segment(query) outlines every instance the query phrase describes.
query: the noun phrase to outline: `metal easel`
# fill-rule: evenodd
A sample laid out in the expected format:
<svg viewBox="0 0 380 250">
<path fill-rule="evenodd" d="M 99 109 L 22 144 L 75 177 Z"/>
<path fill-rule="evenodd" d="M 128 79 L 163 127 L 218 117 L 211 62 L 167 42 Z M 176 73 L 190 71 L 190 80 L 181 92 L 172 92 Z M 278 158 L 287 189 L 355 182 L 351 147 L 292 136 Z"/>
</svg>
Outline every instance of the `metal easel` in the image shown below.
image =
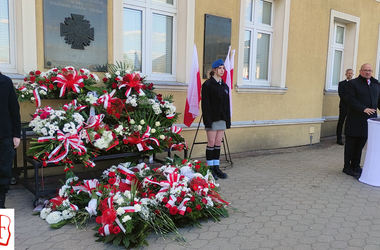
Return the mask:
<svg viewBox="0 0 380 250">
<path fill-rule="evenodd" d="M 225 161 L 230 163 L 230 167 L 232 168 L 234 164 L 232 161 L 232 160 L 228 143 L 227 137 L 225 132 L 224 131 L 224 136 L 222 140 L 223 147 L 223 151 L 225 156 Z M 189 155 L 189 158 L 191 158 L 191 156 L 193 149 L 194 145 L 201 144 L 207 144 L 207 142 L 196 142 L 196 140 L 201 122 L 203 118 L 203 114 L 202 114 L 199 121 L 195 135 L 193 141 Z M 227 155 L 228 153 L 228 157 L 227 159 Z M 227 146 L 227 151 L 226 149 Z"/>
</svg>

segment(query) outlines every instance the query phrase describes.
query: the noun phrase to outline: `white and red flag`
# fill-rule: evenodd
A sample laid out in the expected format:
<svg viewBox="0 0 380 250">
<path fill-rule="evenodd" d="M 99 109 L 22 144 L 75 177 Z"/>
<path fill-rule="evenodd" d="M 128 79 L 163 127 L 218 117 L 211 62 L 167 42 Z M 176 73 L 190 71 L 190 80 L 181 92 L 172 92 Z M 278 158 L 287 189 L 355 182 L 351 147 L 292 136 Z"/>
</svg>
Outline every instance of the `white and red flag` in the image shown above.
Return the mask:
<svg viewBox="0 0 380 250">
<path fill-rule="evenodd" d="M 229 46 L 229 48 L 227 56 L 224 63 L 225 68 L 225 72 L 223 76 L 222 77 L 223 81 L 227 84 L 229 88 L 230 106 L 230 114 L 232 118 L 232 91 L 231 91 L 233 88 L 233 76 L 234 64 L 234 60 L 235 50 L 231 51 L 231 46 Z M 230 53 L 232 53 L 232 57 L 231 59 Z"/>
<path fill-rule="evenodd" d="M 189 127 L 190 127 L 195 118 L 199 115 L 199 104 L 201 97 L 201 81 L 199 69 L 198 57 L 197 52 L 196 46 L 194 43 L 194 49 L 193 54 L 192 63 L 188 88 L 186 103 L 184 117 L 184 124 Z"/>
</svg>

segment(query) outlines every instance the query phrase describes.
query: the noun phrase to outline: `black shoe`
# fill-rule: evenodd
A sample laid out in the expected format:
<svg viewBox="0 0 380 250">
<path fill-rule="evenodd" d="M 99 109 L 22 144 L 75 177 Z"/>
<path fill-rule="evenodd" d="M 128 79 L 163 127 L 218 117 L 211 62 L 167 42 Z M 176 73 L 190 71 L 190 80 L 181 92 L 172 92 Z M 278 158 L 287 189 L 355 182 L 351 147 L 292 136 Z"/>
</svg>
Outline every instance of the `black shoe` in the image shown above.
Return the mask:
<svg viewBox="0 0 380 250">
<path fill-rule="evenodd" d="M 352 169 L 343 168 L 342 172 L 348 175 L 352 176 L 357 179 L 361 176 L 360 175 L 359 173 L 355 173 Z"/>
<path fill-rule="evenodd" d="M 356 167 L 358 168 L 354 168 L 354 172 L 360 174 L 362 173 L 362 168 L 360 167 Z"/>
<path fill-rule="evenodd" d="M 337 144 L 341 145 L 345 145 L 344 144 L 342 140 L 338 140 L 337 143 Z"/>
<path fill-rule="evenodd" d="M 212 166 L 210 167 L 211 173 L 212 175 L 215 180 L 218 180 L 218 176 L 216 174 L 214 170 L 214 167 Z"/>
<path fill-rule="evenodd" d="M 224 179 L 228 177 L 228 176 L 227 174 L 222 172 L 219 168 L 219 166 L 214 166 L 213 168 L 215 173 L 217 176 L 218 177 L 222 179 Z"/>
</svg>

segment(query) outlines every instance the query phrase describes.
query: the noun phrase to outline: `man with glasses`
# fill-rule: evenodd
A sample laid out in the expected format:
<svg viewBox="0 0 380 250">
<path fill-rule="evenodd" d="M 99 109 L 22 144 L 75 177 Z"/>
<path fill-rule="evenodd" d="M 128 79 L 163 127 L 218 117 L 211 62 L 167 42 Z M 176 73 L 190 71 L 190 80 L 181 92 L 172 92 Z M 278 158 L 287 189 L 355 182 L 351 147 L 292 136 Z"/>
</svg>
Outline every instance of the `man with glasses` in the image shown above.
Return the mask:
<svg viewBox="0 0 380 250">
<path fill-rule="evenodd" d="M 345 128 L 345 134 L 346 138 L 345 142 L 344 159 L 344 165 L 343 172 L 356 178 L 359 178 L 362 171 L 360 164 L 362 150 L 366 143 L 368 135 L 368 130 L 367 119 L 377 117 L 377 108 L 380 108 L 380 86 L 378 80 L 372 77 L 372 66 L 367 63 L 361 66 L 360 75 L 356 78 L 348 82 L 347 81 L 346 98 L 348 105 L 348 109 Z"/>
</svg>

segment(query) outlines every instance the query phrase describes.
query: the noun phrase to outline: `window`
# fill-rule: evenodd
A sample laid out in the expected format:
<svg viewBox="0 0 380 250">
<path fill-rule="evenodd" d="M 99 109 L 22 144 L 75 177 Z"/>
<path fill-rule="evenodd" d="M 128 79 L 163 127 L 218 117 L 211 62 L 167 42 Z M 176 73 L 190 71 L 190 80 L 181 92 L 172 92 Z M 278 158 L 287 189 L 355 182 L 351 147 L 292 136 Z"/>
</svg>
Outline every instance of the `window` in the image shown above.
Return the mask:
<svg viewBox="0 0 380 250">
<path fill-rule="evenodd" d="M 259 93 L 282 94 L 286 93 L 286 78 L 287 58 L 289 29 L 290 9 L 290 0 L 241 0 L 240 12 L 246 14 L 240 16 L 239 37 L 239 47 L 237 58 L 243 58 L 243 60 L 237 60 L 236 71 L 240 73 L 237 79 L 237 86 L 236 91 L 239 93 Z"/>
<path fill-rule="evenodd" d="M 342 77 L 344 76 L 343 71 L 343 65 L 344 47 L 345 49 L 344 44 L 345 26 L 341 24 L 336 24 L 335 27 L 334 37 L 334 41 L 332 47 L 333 52 L 332 53 L 333 58 L 332 61 L 332 70 L 333 68 L 332 75 L 331 86 L 337 88 L 338 84 L 342 79 L 343 81 Z"/>
<path fill-rule="evenodd" d="M 3 71 L 8 72 L 14 73 L 16 69 L 16 58 L 15 51 L 16 53 L 15 44 L 15 35 L 14 8 L 13 6 L 14 4 L 13 0 L 0 0 L 0 35 L 1 33 L 0 40 L 0 67 Z"/>
<path fill-rule="evenodd" d="M 139 71 L 143 74 L 147 76 L 149 80 L 175 80 L 176 68 L 175 50 L 174 52 L 176 38 L 175 31 L 177 10 L 175 0 L 151 0 L 131 1 L 124 1 L 123 18 L 123 60 L 127 65 L 132 65 L 135 71 Z"/>
<path fill-rule="evenodd" d="M 274 2 L 267 0 L 247 0 L 246 5 L 245 20 L 246 18 L 244 41 L 244 54 L 243 77 L 244 81 L 248 84 L 270 85 L 270 63 L 273 34 L 273 8 Z"/>
<path fill-rule="evenodd" d="M 345 78 L 344 73 L 347 68 L 355 69 L 356 68 L 359 28 L 360 18 L 347 14 L 333 10 L 331 10 L 330 22 L 329 45 L 327 64 L 326 80 L 325 89 L 328 91 L 337 91 L 338 83 Z"/>
</svg>

